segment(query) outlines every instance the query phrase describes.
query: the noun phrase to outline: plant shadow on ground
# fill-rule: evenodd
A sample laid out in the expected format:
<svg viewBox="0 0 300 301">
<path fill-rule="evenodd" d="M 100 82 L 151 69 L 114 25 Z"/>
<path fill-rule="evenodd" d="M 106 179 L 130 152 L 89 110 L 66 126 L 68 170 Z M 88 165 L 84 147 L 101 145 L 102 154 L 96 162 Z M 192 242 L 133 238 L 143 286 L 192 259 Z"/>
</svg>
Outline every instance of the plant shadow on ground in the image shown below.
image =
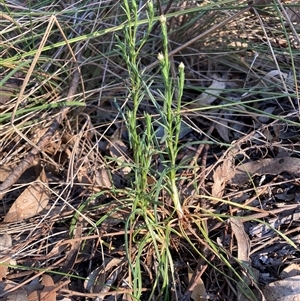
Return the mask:
<svg viewBox="0 0 300 301">
<path fill-rule="evenodd" d="M 19 297 L 23 300 L 282 300 L 300 294 L 293 286 L 299 274 L 299 149 L 299 97 L 298 93 L 299 47 L 299 5 L 290 1 L 264 1 L 264 5 L 250 4 L 245 1 L 201 1 L 137 2 L 124 0 L 100 2 L 84 1 L 68 4 L 62 1 L 56 2 L 1 3 L 0 116 L 0 175 L 1 221 L 0 225 L 1 279 L 0 300 Z"/>
</svg>

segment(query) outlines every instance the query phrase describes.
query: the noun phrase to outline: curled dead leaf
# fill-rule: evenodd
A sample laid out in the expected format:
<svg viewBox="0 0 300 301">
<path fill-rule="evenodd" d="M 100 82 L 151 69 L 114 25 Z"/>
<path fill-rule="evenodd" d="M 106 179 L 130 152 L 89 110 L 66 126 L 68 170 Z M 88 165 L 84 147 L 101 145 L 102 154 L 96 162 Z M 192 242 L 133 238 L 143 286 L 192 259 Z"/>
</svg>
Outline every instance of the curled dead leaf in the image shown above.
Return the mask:
<svg viewBox="0 0 300 301">
<path fill-rule="evenodd" d="M 233 155 L 229 153 L 222 163 L 218 166 L 214 172 L 213 177 L 212 196 L 219 198 L 223 196 L 226 183 L 231 180 L 234 173 L 234 155 Z"/>
</svg>

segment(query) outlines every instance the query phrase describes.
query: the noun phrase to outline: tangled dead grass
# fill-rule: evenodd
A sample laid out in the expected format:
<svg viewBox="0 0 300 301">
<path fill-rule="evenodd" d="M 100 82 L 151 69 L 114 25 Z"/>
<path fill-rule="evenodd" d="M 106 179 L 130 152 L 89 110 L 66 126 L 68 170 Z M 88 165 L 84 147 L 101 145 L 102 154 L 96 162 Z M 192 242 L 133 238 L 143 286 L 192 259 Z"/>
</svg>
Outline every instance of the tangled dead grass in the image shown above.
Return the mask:
<svg viewBox="0 0 300 301">
<path fill-rule="evenodd" d="M 59 297 L 68 300 L 111 300 L 115 299 L 132 300 L 139 295 L 142 300 L 190 300 L 204 300 L 202 295 L 211 300 L 246 300 L 244 294 L 251 293 L 260 301 L 275 293 L 268 285 L 279 279 L 279 272 L 286 272 L 285 267 L 298 261 L 298 200 L 299 114 L 298 76 L 299 62 L 298 8 L 282 9 L 278 0 L 276 8 L 270 6 L 266 16 L 248 6 L 247 2 L 225 4 L 177 2 L 162 5 L 160 9 L 168 16 L 169 36 L 172 77 L 176 78 L 177 66 L 184 61 L 186 76 L 186 89 L 183 97 L 181 146 L 177 156 L 178 168 L 177 177 L 184 215 L 183 221 L 173 218 L 173 207 L 168 190 L 164 188 L 162 158 L 154 152 L 152 163 L 153 174 L 149 174 L 147 180 L 150 207 L 145 209 L 149 214 L 158 215 L 157 233 L 171 231 L 169 236 L 162 234 L 154 240 L 145 241 L 149 230 L 141 212 L 128 227 L 135 204 L 134 169 L 136 165 L 129 143 L 125 112 L 134 106 L 130 97 L 130 81 L 125 60 L 116 49 L 116 36 L 125 40 L 122 24 L 126 18 L 120 2 L 108 2 L 100 9 L 103 4 L 94 2 L 31 4 L 9 1 L 2 6 L 1 25 L 1 41 L 0 156 L 1 168 L 0 177 L 1 213 L 3 220 L 0 226 L 1 240 L 1 299 L 21 295 L 23 300 L 54 300 Z M 157 54 L 161 50 L 160 26 L 158 22 L 153 28 L 148 42 L 139 52 L 145 82 L 159 103 L 163 101 L 158 91 L 164 88 L 158 69 Z M 170 267 L 166 272 L 173 282 L 165 284 L 159 275 L 160 251 L 165 247 L 161 237 L 166 237 Z M 147 94 L 141 102 L 138 113 L 141 129 L 145 125 L 144 111 L 158 118 L 157 112 Z M 133 273 L 132 265 L 142 266 L 139 276 Z M 157 187 L 162 187 L 155 202 L 151 200 Z M 141 24 L 139 33 L 142 39 L 144 28 Z M 153 125 L 158 132 L 160 128 L 158 123 Z M 141 8 L 141 18 L 146 15 Z"/>
</svg>

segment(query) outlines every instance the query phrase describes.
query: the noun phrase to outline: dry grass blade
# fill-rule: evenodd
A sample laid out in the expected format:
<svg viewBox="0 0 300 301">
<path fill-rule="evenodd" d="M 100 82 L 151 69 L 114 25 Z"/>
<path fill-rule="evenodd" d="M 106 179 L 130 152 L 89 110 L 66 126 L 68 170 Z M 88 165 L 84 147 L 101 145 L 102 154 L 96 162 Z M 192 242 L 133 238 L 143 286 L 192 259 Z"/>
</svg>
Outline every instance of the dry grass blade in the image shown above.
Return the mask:
<svg viewBox="0 0 300 301">
<path fill-rule="evenodd" d="M 66 116 L 70 108 L 63 108 L 59 115 L 53 122 L 46 132 L 41 138 L 37 144 L 37 148 L 33 148 L 24 158 L 22 161 L 5 180 L 0 186 L 0 199 L 2 199 L 12 185 L 16 183 L 16 182 L 26 170 L 34 164 L 34 161 L 41 150 L 44 149 L 51 139 L 58 128 L 62 121 Z M 77 71 L 75 71 L 71 85 L 68 94 L 67 99 L 71 101 L 74 97 L 80 78 L 80 73 Z"/>
<path fill-rule="evenodd" d="M 178 47 L 174 50 L 170 51 L 169 55 L 170 57 L 175 55 L 181 51 L 187 48 L 199 40 L 205 37 L 210 35 L 212 32 L 217 31 L 217 29 L 221 28 L 225 25 L 235 20 L 241 15 L 251 9 L 251 6 L 248 6 L 248 7 L 240 11 L 228 18 L 217 24 L 209 29 L 203 33 L 200 34 L 193 38 L 192 38 L 187 42 Z M 157 65 L 158 65 L 158 61 L 147 66 L 147 69 L 151 69 Z"/>
</svg>

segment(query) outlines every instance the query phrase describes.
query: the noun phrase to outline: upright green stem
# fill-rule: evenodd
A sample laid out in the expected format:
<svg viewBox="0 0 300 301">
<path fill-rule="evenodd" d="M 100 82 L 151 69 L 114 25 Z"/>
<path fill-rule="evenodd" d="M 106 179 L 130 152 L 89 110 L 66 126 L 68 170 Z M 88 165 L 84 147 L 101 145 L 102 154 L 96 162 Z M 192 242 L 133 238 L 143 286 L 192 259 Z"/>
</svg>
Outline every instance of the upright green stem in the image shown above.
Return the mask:
<svg viewBox="0 0 300 301">
<path fill-rule="evenodd" d="M 161 53 L 157 56 L 160 62 L 162 75 L 165 84 L 164 103 L 165 124 L 166 138 L 166 146 L 168 151 L 170 167 L 170 170 L 168 175 L 170 183 L 170 187 L 171 195 L 178 218 L 181 219 L 183 218 L 183 211 L 181 205 L 179 193 L 177 186 L 176 179 L 176 160 L 178 149 L 178 142 L 179 138 L 181 121 L 180 112 L 181 99 L 182 95 L 184 78 L 184 69 L 182 64 L 180 68 L 180 77 L 178 90 L 182 90 L 178 92 L 179 98 L 177 102 L 177 109 L 174 114 L 173 107 L 173 90 L 172 79 L 170 75 L 170 65 L 168 47 L 168 37 L 167 33 L 166 20 L 165 16 L 161 16 L 160 19 L 162 31 L 163 49 L 163 54 Z"/>
</svg>

